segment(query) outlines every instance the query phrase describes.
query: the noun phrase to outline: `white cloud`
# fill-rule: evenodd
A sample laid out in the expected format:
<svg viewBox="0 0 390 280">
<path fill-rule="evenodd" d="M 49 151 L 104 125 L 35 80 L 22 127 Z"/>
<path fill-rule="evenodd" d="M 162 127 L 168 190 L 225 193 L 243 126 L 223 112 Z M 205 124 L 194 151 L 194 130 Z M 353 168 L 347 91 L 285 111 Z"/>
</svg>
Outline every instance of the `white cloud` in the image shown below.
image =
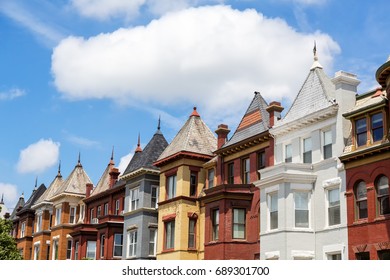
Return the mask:
<svg viewBox="0 0 390 280">
<path fill-rule="evenodd" d="M 71 135 L 70 134 L 67 138 L 67 140 L 77 145 L 87 147 L 99 147 L 100 145 L 100 143 L 98 141 L 92 140 L 82 137 Z"/>
<path fill-rule="evenodd" d="M 59 151 L 60 143 L 54 142 L 50 139 L 40 139 L 39 141 L 30 145 L 26 149 L 21 150 L 18 163 L 17 164 L 17 171 L 20 173 L 41 173 L 47 169 L 53 166 L 58 162 L 59 158 Z"/>
<path fill-rule="evenodd" d="M 16 204 L 19 197 L 18 193 L 18 189 L 16 185 L 5 183 L 0 182 L 0 198 L 1 200 L 1 196 L 4 195 L 4 202 L 10 213 L 12 212 L 12 209 Z"/>
<path fill-rule="evenodd" d="M 326 71 L 332 70 L 333 57 L 340 51 L 338 44 L 328 35 L 317 31 L 313 33 L 299 33 L 291 27 L 282 19 L 265 17 L 254 10 L 238 11 L 226 6 L 206 6 L 208 7 L 191 8 L 168 14 L 144 26 L 118 30 L 112 33 L 102 34 L 87 39 L 79 37 L 67 37 L 54 50 L 52 57 L 52 70 L 55 86 L 67 99 L 78 100 L 93 98 L 110 98 L 119 103 L 146 104 L 150 106 L 197 106 L 202 117 L 208 118 L 213 123 L 241 117 L 255 91 L 260 91 L 268 101 L 284 99 L 291 100 L 295 97 L 311 66 L 313 60 L 312 47 L 315 39 L 320 61 Z"/>
<path fill-rule="evenodd" d="M 123 173 L 126 169 L 129 163 L 133 156 L 133 154 L 131 151 L 130 153 L 122 157 L 121 156 L 120 162 L 118 166 L 119 171 L 122 175 Z"/>
<path fill-rule="evenodd" d="M 6 91 L 0 92 L 0 101 L 11 100 L 12 100 L 19 97 L 23 96 L 27 93 L 22 89 L 16 88 L 12 88 Z"/>
</svg>

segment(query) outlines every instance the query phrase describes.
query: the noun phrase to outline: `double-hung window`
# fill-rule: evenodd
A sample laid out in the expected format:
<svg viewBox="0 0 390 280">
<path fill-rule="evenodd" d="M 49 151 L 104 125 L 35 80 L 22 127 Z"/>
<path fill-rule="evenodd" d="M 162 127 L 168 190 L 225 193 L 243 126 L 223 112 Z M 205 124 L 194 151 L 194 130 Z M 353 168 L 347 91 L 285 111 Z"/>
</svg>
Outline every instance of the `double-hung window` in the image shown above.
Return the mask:
<svg viewBox="0 0 390 280">
<path fill-rule="evenodd" d="M 116 257 L 122 257 L 122 253 L 123 239 L 123 234 L 114 234 L 114 239 L 113 256 Z"/>
<path fill-rule="evenodd" d="M 42 229 L 42 213 L 41 213 L 37 215 L 36 231 L 36 232 L 40 232 Z"/>
<path fill-rule="evenodd" d="M 212 212 L 212 240 L 215 241 L 219 239 L 219 209 L 213 209 Z"/>
<path fill-rule="evenodd" d="M 66 259 L 69 260 L 70 260 L 72 256 L 72 240 L 70 239 L 67 240 L 67 244 Z"/>
<path fill-rule="evenodd" d="M 382 113 L 378 113 L 371 116 L 371 127 L 372 141 L 375 142 L 382 140 L 384 134 L 383 119 L 383 115 Z"/>
<path fill-rule="evenodd" d="M 303 139 L 303 163 L 312 163 L 312 141 L 310 137 L 308 138 Z"/>
<path fill-rule="evenodd" d="M 100 237 L 100 258 L 103 259 L 105 254 L 105 236 L 103 233 Z"/>
<path fill-rule="evenodd" d="M 154 256 L 156 255 L 156 251 L 157 235 L 157 229 L 154 228 L 149 230 L 149 256 Z"/>
<path fill-rule="evenodd" d="M 377 201 L 379 215 L 381 215 L 390 214 L 389 195 L 389 182 L 387 177 L 385 176 L 381 176 L 377 179 L 376 183 Z"/>
<path fill-rule="evenodd" d="M 87 247 L 86 254 L 86 258 L 89 259 L 95 260 L 96 258 L 96 241 L 87 241 Z"/>
<path fill-rule="evenodd" d="M 331 158 L 332 156 L 332 135 L 331 130 L 329 130 L 323 132 L 323 158 L 326 159 Z"/>
<path fill-rule="evenodd" d="M 175 234 L 175 220 L 173 220 L 165 222 L 165 236 L 164 249 L 172 249 L 174 248 Z"/>
<path fill-rule="evenodd" d="M 227 165 L 227 183 L 230 184 L 234 184 L 234 163 L 232 162 Z"/>
<path fill-rule="evenodd" d="M 242 182 L 245 184 L 249 184 L 250 182 L 250 159 L 248 158 L 246 158 L 242 160 Z"/>
<path fill-rule="evenodd" d="M 189 219 L 188 239 L 188 248 L 195 248 L 196 242 L 196 219 Z"/>
<path fill-rule="evenodd" d="M 177 178 L 176 174 L 168 177 L 167 178 L 167 199 L 170 199 L 175 197 L 176 195 L 176 178 Z"/>
<path fill-rule="evenodd" d="M 76 221 L 76 207 L 72 206 L 70 208 L 69 218 L 69 222 L 70 224 L 74 224 Z"/>
<path fill-rule="evenodd" d="M 61 222 L 61 215 L 62 211 L 61 207 L 57 208 L 56 209 L 56 214 L 55 225 L 59 225 Z"/>
<path fill-rule="evenodd" d="M 151 189 L 151 206 L 152 208 L 156 208 L 157 210 L 158 206 L 158 186 L 152 186 Z"/>
<path fill-rule="evenodd" d="M 233 239 L 245 239 L 246 229 L 246 210 L 241 208 L 233 208 Z"/>
<path fill-rule="evenodd" d="M 270 230 L 279 228 L 278 227 L 278 195 L 277 193 L 273 193 L 268 195 L 268 200 L 269 218 L 269 226 Z"/>
<path fill-rule="evenodd" d="M 340 190 L 341 189 L 338 188 L 334 189 L 328 190 L 328 225 L 331 226 L 335 225 L 340 224 Z"/>
<path fill-rule="evenodd" d="M 190 177 L 190 196 L 195 196 L 197 191 L 197 173 L 191 172 Z"/>
<path fill-rule="evenodd" d="M 362 118 L 355 121 L 355 122 L 356 142 L 357 146 L 362 146 L 366 145 L 367 141 L 367 125 L 366 118 Z"/>
<path fill-rule="evenodd" d="M 134 211 L 134 210 L 138 209 L 139 205 L 139 187 L 135 188 L 130 190 L 130 211 Z"/>
<path fill-rule="evenodd" d="M 309 193 L 307 192 L 296 192 L 294 193 L 295 213 L 295 227 L 300 228 L 308 228 L 309 226 Z"/>
<path fill-rule="evenodd" d="M 287 163 L 291 163 L 292 161 L 292 146 L 291 144 L 287 144 L 286 146 L 285 144 L 285 162 Z"/>
<path fill-rule="evenodd" d="M 356 212 L 356 215 L 357 219 L 361 219 L 366 218 L 368 217 L 367 200 L 367 190 L 366 185 L 364 181 L 361 181 L 356 185 L 355 190 Z"/>
<path fill-rule="evenodd" d="M 21 225 L 21 232 L 20 236 L 22 239 L 25 235 L 26 226 L 26 222 L 23 222 Z"/>
<path fill-rule="evenodd" d="M 137 231 L 135 230 L 133 230 L 128 232 L 128 257 L 135 257 L 137 252 L 136 250 L 137 244 Z"/>
<path fill-rule="evenodd" d="M 109 205 L 110 204 L 106 203 L 104 205 L 104 214 L 105 216 L 109 214 Z"/>
<path fill-rule="evenodd" d="M 115 202 L 115 215 L 119 215 L 120 205 L 120 201 L 118 198 Z"/>
<path fill-rule="evenodd" d="M 214 186 L 214 175 L 215 177 L 214 169 L 210 169 L 208 172 L 208 188 L 213 188 Z"/>
</svg>

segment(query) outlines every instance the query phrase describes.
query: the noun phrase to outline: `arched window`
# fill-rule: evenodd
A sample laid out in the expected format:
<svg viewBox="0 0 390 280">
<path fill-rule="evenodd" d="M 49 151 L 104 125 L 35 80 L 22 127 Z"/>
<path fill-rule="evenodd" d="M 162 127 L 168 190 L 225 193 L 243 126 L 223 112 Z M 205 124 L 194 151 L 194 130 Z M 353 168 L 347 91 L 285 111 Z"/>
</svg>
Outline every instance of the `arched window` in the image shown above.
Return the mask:
<svg viewBox="0 0 390 280">
<path fill-rule="evenodd" d="M 361 219 L 366 218 L 368 217 L 367 204 L 367 190 L 366 185 L 364 181 L 361 181 L 356 185 L 355 190 L 356 207 L 357 215 L 357 219 Z"/>
<path fill-rule="evenodd" d="M 378 212 L 381 215 L 390 214 L 389 195 L 389 184 L 388 179 L 387 177 L 382 175 L 376 181 L 376 185 L 375 183 L 377 197 Z"/>
</svg>

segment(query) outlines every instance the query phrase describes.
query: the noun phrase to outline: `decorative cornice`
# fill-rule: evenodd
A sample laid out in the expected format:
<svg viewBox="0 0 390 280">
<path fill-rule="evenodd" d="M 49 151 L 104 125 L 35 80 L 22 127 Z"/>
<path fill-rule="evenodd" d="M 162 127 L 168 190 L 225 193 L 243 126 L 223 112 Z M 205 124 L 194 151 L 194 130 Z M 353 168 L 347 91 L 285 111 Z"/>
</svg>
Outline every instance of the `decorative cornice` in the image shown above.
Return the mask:
<svg viewBox="0 0 390 280">
<path fill-rule="evenodd" d="M 179 152 L 178 152 L 165 158 L 159 160 L 153 163 L 154 166 L 158 166 L 159 167 L 167 164 L 180 158 L 186 158 L 203 160 L 207 161 L 213 158 L 214 155 L 209 155 L 196 153 L 192 152 L 185 151 L 181 151 Z"/>
<path fill-rule="evenodd" d="M 268 131 L 262 133 L 249 138 L 243 140 L 239 142 L 220 149 L 214 152 L 218 155 L 227 155 L 235 153 L 249 148 L 254 146 L 268 141 L 271 137 L 271 136 Z"/>
<path fill-rule="evenodd" d="M 130 173 L 128 173 L 119 177 L 119 179 L 121 179 L 127 181 L 135 177 L 145 174 L 159 175 L 160 171 L 158 170 L 147 168 L 142 167 Z"/>
</svg>

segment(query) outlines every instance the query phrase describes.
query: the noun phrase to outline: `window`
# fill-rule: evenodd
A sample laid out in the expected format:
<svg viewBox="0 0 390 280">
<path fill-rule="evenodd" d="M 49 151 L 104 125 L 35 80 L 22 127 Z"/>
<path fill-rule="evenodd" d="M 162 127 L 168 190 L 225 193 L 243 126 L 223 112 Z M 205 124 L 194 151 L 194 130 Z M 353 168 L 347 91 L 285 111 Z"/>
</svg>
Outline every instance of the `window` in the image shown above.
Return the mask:
<svg viewBox="0 0 390 280">
<path fill-rule="evenodd" d="M 355 125 L 356 134 L 356 138 L 357 146 L 361 146 L 366 145 L 367 141 L 367 127 L 366 118 L 361 118 L 363 119 L 356 120 Z"/>
<path fill-rule="evenodd" d="M 175 222 L 173 219 L 172 221 L 166 222 L 165 223 L 165 239 L 164 246 L 165 244 L 165 249 L 172 249 L 174 248 L 175 234 Z"/>
<path fill-rule="evenodd" d="M 54 240 L 53 243 L 53 250 L 52 254 L 53 252 L 52 258 L 53 260 L 57 260 L 58 258 L 58 240 Z"/>
<path fill-rule="evenodd" d="M 309 193 L 305 192 L 295 192 L 294 194 L 295 210 L 295 227 L 302 228 L 308 228 L 309 226 Z"/>
<path fill-rule="evenodd" d="M 100 238 L 100 258 L 103 259 L 105 254 L 105 236 L 103 233 Z"/>
<path fill-rule="evenodd" d="M 212 210 L 212 240 L 214 241 L 219 240 L 219 209 L 216 209 Z"/>
<path fill-rule="evenodd" d="M 245 218 L 246 211 L 245 209 L 233 208 L 233 239 L 245 239 L 245 228 L 246 222 L 245 224 L 246 216 Z"/>
<path fill-rule="evenodd" d="M 119 215 L 120 204 L 120 200 L 119 199 L 115 201 L 115 215 Z"/>
<path fill-rule="evenodd" d="M 355 191 L 356 206 L 357 214 L 357 219 L 361 219 L 366 218 L 368 217 L 367 204 L 367 192 L 366 185 L 364 181 L 360 181 L 357 185 Z"/>
<path fill-rule="evenodd" d="M 70 206 L 70 210 L 69 223 L 74 224 L 76 221 L 76 207 L 72 206 L 71 208 Z"/>
<path fill-rule="evenodd" d="M 377 202 L 379 215 L 381 215 L 390 214 L 389 195 L 389 187 L 388 178 L 385 176 L 380 176 L 376 183 Z"/>
<path fill-rule="evenodd" d="M 266 167 L 266 164 L 265 151 L 261 151 L 257 154 L 258 164 L 257 169 L 262 169 Z"/>
<path fill-rule="evenodd" d="M 87 259 L 91 259 L 95 260 L 96 258 L 96 241 L 87 241 L 87 245 L 86 256 Z"/>
<path fill-rule="evenodd" d="M 328 225 L 330 226 L 338 224 L 340 224 L 340 193 L 338 188 L 336 189 L 328 190 Z"/>
<path fill-rule="evenodd" d="M 188 248 L 195 248 L 196 240 L 196 221 L 195 219 L 189 219 L 189 223 L 188 238 Z"/>
<path fill-rule="evenodd" d="M 53 220 L 53 216 L 51 212 L 49 218 L 49 229 L 51 229 Z"/>
<path fill-rule="evenodd" d="M 83 203 L 81 206 L 80 204 L 80 209 L 79 220 L 80 222 L 84 222 L 85 210 L 85 206 Z"/>
<path fill-rule="evenodd" d="M 190 196 L 194 196 L 196 195 L 197 187 L 197 173 L 192 173 L 191 171 L 190 178 Z"/>
<path fill-rule="evenodd" d="M 292 161 L 292 146 L 293 145 L 289 144 L 285 146 L 285 162 L 287 163 L 291 163 Z"/>
<path fill-rule="evenodd" d="M 278 197 L 277 193 L 272 193 L 274 194 L 269 194 L 268 198 L 269 208 L 269 213 L 270 227 L 271 231 L 273 229 L 277 229 L 278 227 Z"/>
<path fill-rule="evenodd" d="M 113 256 L 116 257 L 122 257 L 123 238 L 123 234 L 115 234 L 114 237 L 114 241 Z"/>
<path fill-rule="evenodd" d="M 390 250 L 388 249 L 386 250 L 380 250 L 376 253 L 378 253 L 378 259 L 381 260 L 390 260 Z"/>
<path fill-rule="evenodd" d="M 228 175 L 227 182 L 229 184 L 234 184 L 234 163 L 232 162 L 227 165 L 228 170 L 227 175 Z"/>
<path fill-rule="evenodd" d="M 97 216 L 98 218 L 101 217 L 101 208 L 100 204 L 97 208 Z"/>
<path fill-rule="evenodd" d="M 210 169 L 209 171 L 208 169 L 208 188 L 213 188 L 214 186 L 214 175 L 215 177 L 214 169 Z"/>
<path fill-rule="evenodd" d="M 175 197 L 176 195 L 176 175 L 172 175 L 172 176 L 167 177 L 167 199 L 170 199 Z"/>
<path fill-rule="evenodd" d="M 128 234 L 128 257 L 135 257 L 136 255 L 137 237 L 137 231 L 129 231 Z"/>
<path fill-rule="evenodd" d="M 250 159 L 248 158 L 242 160 L 242 182 L 245 184 L 249 184 L 250 182 Z"/>
<path fill-rule="evenodd" d="M 26 222 L 23 222 L 21 225 L 21 232 L 20 236 L 22 239 L 25 235 L 26 226 Z"/>
<path fill-rule="evenodd" d="M 39 259 L 40 245 L 35 245 L 34 248 L 34 258 L 32 259 L 37 260 Z"/>
<path fill-rule="evenodd" d="M 50 245 L 47 246 L 46 256 L 46 260 L 49 260 L 50 258 Z"/>
<path fill-rule="evenodd" d="M 303 163 L 312 163 L 312 143 L 311 138 L 305 138 L 307 139 L 303 139 Z"/>
<path fill-rule="evenodd" d="M 360 252 L 355 254 L 356 260 L 370 260 L 370 253 L 368 252 Z"/>
<path fill-rule="evenodd" d="M 134 211 L 134 210 L 138 209 L 139 205 L 139 187 L 135 188 L 130 190 L 130 211 Z"/>
<path fill-rule="evenodd" d="M 56 208 L 56 212 L 55 225 L 59 225 L 61 222 L 61 213 L 62 211 L 61 206 L 60 208 Z"/>
<path fill-rule="evenodd" d="M 151 189 L 151 206 L 152 208 L 156 208 L 157 210 L 158 206 L 158 186 L 152 186 Z"/>
<path fill-rule="evenodd" d="M 383 124 L 383 118 L 382 113 L 378 113 L 371 116 L 371 122 L 372 138 L 373 142 L 381 141 L 383 137 L 384 133 Z"/>
<path fill-rule="evenodd" d="M 71 259 L 72 251 L 72 240 L 67 240 L 67 248 L 66 255 L 66 259 L 69 260 Z"/>
<path fill-rule="evenodd" d="M 149 232 L 149 254 L 150 256 L 154 256 L 156 255 L 156 251 L 157 235 L 157 230 L 155 229 L 150 229 Z"/>
<path fill-rule="evenodd" d="M 74 259 L 77 260 L 79 259 L 79 241 L 78 241 L 76 242 L 75 243 L 75 254 Z"/>
<path fill-rule="evenodd" d="M 323 149 L 323 158 L 326 159 L 331 158 L 332 156 L 332 135 L 331 130 L 329 130 L 323 132 L 323 142 L 324 140 Z"/>
<path fill-rule="evenodd" d="M 341 253 L 330 253 L 332 254 L 327 254 L 327 259 L 330 260 L 342 260 L 342 256 Z"/>
<path fill-rule="evenodd" d="M 104 205 L 104 214 L 105 216 L 109 214 L 109 205 L 110 204 L 106 203 Z"/>
<path fill-rule="evenodd" d="M 93 223 L 94 215 L 94 209 L 92 209 L 94 208 L 90 209 L 90 223 Z"/>
<path fill-rule="evenodd" d="M 38 213 L 36 227 L 36 232 L 40 232 L 42 229 L 42 213 L 40 213 L 39 215 Z"/>
</svg>

